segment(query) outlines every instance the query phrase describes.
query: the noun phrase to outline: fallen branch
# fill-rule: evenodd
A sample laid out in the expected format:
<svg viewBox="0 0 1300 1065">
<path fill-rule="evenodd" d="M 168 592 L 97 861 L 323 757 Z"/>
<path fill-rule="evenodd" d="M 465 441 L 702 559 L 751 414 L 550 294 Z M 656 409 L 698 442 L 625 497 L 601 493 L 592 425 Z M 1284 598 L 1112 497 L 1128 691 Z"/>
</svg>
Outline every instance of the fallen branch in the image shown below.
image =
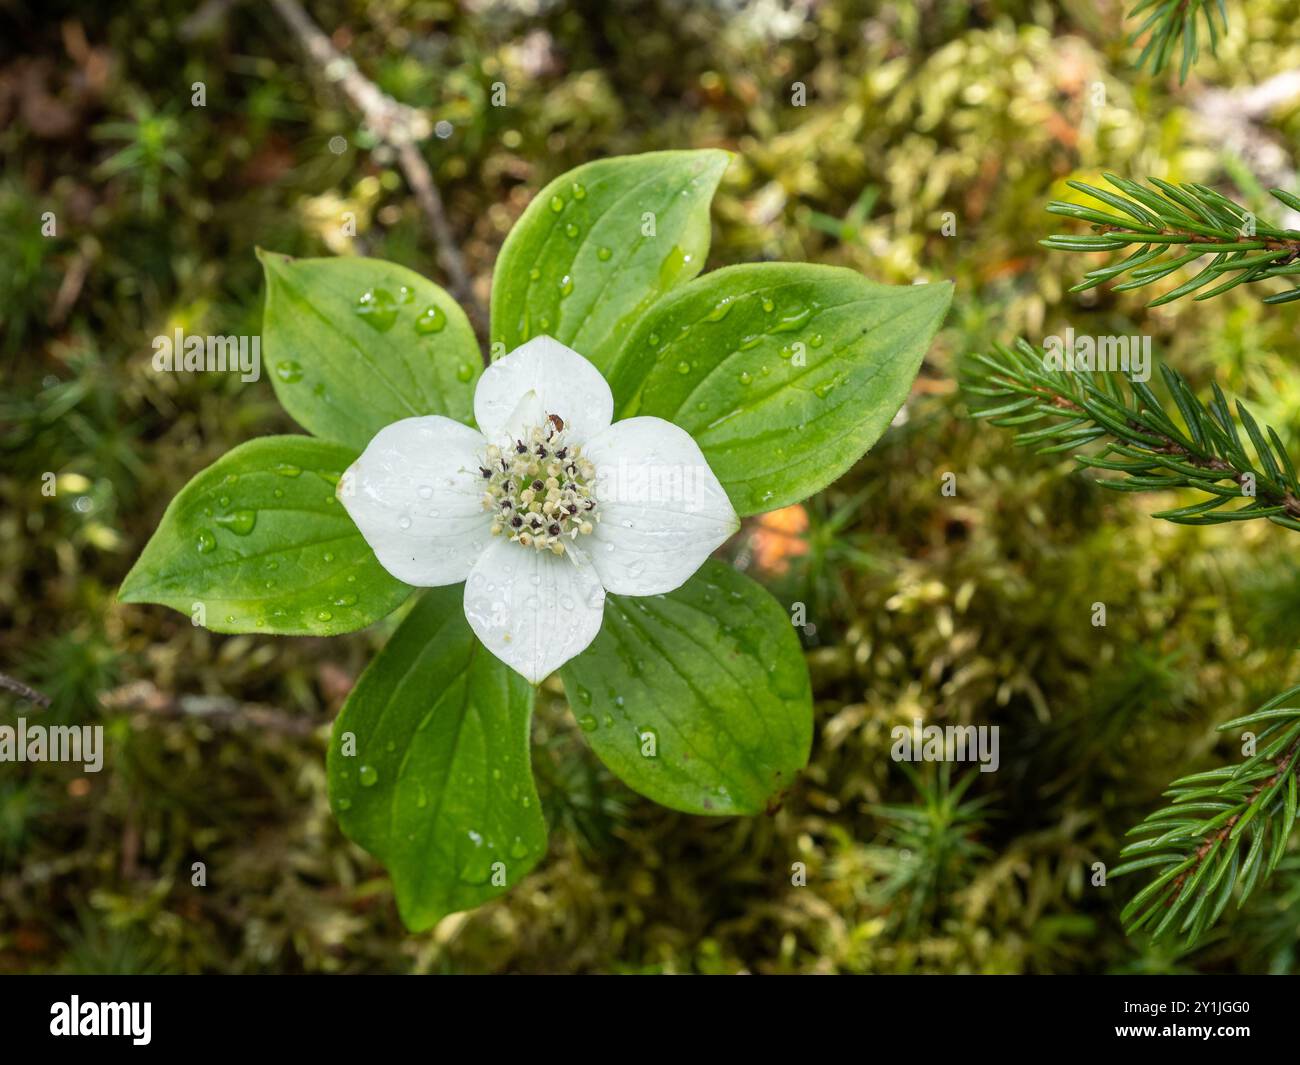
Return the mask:
<svg viewBox="0 0 1300 1065">
<path fill-rule="evenodd" d="M 0 673 L 0 688 L 15 694 L 42 708 L 48 708 L 52 702 L 51 698 L 10 676 Z"/>
<path fill-rule="evenodd" d="M 327 80 L 337 85 L 354 108 L 361 114 L 364 123 L 381 142 L 394 150 L 401 169 L 428 222 L 428 228 L 451 291 L 464 308 L 481 340 L 486 336 L 486 316 L 473 290 L 472 279 L 459 251 L 439 191 L 418 145 L 433 132 L 424 113 L 390 98 L 360 72 L 353 61 L 338 51 L 296 0 L 270 0 L 304 50 Z"/>
<path fill-rule="evenodd" d="M 121 686 L 102 695 L 100 700 L 106 710 L 122 712 L 142 711 L 149 715 L 176 720 L 189 720 L 227 727 L 248 726 L 285 735 L 304 737 L 312 735 L 324 722 L 289 713 L 270 705 L 242 702 L 229 696 L 213 695 L 173 695 L 162 691 L 150 681 L 138 680 Z"/>
</svg>

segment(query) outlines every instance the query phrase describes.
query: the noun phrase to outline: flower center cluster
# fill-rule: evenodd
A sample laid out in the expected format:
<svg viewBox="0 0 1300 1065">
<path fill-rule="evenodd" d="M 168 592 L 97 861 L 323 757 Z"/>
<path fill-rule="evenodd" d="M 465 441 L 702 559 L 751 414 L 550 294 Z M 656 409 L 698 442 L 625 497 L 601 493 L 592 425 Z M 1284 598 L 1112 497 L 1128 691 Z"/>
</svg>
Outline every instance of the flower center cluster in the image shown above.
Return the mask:
<svg viewBox="0 0 1300 1065">
<path fill-rule="evenodd" d="M 492 535 L 508 535 L 511 541 L 563 556 L 567 542 L 591 533 L 600 517 L 594 495 L 595 467 L 581 455 L 581 447 L 566 444 L 562 420 L 551 414 L 543 427 L 533 427 L 507 447 L 489 445 L 480 472 L 484 480 L 483 509 L 492 512 Z"/>
</svg>

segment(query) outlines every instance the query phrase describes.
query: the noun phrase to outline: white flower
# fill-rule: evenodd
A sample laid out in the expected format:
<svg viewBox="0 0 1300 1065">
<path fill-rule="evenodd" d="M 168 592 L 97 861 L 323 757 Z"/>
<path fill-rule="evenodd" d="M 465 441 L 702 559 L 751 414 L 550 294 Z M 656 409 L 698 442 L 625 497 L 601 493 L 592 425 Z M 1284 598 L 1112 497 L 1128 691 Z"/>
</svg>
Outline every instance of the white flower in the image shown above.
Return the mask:
<svg viewBox="0 0 1300 1065">
<path fill-rule="evenodd" d="M 473 398 L 477 430 L 443 416 L 410 417 L 382 428 L 340 482 L 339 497 L 386 571 L 415 587 L 466 583 L 463 606 L 473 631 L 492 653 L 535 684 L 586 648 L 600 629 L 606 592 L 632 596 L 661 594 L 681 586 L 739 526 L 739 518 L 695 441 L 680 427 L 656 417 L 634 417 L 612 424 L 613 396 L 601 373 L 581 355 L 546 335 L 529 341 L 485 370 Z"/>
</svg>

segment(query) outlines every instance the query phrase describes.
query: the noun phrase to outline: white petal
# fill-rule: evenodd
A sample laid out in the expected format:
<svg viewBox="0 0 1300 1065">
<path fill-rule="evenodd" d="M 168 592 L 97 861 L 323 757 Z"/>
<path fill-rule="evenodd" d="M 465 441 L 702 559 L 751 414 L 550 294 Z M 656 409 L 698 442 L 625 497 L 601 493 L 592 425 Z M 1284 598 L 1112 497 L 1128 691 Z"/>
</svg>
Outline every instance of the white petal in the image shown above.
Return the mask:
<svg viewBox="0 0 1300 1065">
<path fill-rule="evenodd" d="M 613 416 L 613 398 L 609 386 L 596 367 L 581 355 L 548 336 L 539 336 L 525 343 L 487 368 L 477 384 L 474 405 L 475 418 L 481 431 L 492 441 L 501 443 L 513 428 L 512 419 L 519 416 L 520 405 L 531 391 L 537 394 L 530 402 L 542 417 L 553 414 L 563 419 L 571 443 L 580 444 L 609 426 Z"/>
<path fill-rule="evenodd" d="M 462 582 L 490 541 L 491 516 L 482 509 L 483 480 L 479 469 L 487 443 L 479 432 L 451 419 L 436 415 L 403 419 L 381 429 L 340 481 L 337 495 L 383 567 L 397 579 L 416 586 L 439 586 Z"/>
<path fill-rule="evenodd" d="M 656 417 L 635 417 L 618 422 L 585 444 L 583 454 L 597 467 L 596 491 L 600 520 L 584 544 L 606 590 L 617 594 L 640 595 L 661 594 L 681 586 L 740 525 L 737 514 L 694 439 L 677 425 Z"/>
<path fill-rule="evenodd" d="M 560 556 L 495 537 L 471 571 L 464 595 L 465 613 L 472 629 L 491 652 L 535 685 L 587 648 L 601 627 L 605 594 L 593 567 L 584 559 L 571 553 Z"/>
</svg>

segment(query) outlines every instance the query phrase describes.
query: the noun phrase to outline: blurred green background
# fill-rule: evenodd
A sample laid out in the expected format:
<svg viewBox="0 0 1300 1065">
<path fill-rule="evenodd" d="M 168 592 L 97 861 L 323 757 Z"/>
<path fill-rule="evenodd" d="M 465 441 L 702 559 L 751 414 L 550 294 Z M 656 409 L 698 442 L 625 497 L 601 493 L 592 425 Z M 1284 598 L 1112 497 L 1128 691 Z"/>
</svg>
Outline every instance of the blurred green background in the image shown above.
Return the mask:
<svg viewBox="0 0 1300 1065">
<path fill-rule="evenodd" d="M 625 790 L 588 752 L 557 685 L 539 695 L 534 763 L 552 832 L 549 857 L 506 898 L 416 936 L 403 932 L 383 869 L 342 837 L 327 811 L 323 757 L 331 718 L 387 628 L 330 640 L 213 636 L 164 608 L 117 605 L 114 590 L 180 486 L 237 442 L 294 429 L 267 383 L 151 370 L 152 337 L 165 332 L 257 333 L 263 306 L 255 245 L 300 255 L 361 254 L 396 260 L 443 281 L 421 212 L 398 170 L 263 2 L 135 0 L 130 4 L 0 2 L 0 668 L 53 696 L 48 712 L 0 694 L 0 724 L 19 716 L 104 725 L 109 751 L 98 775 L 64 765 L 0 765 L 0 971 L 1295 972 L 1300 854 L 1191 954 L 1123 938 L 1116 920 L 1133 882 L 1091 886 L 1092 862 L 1115 864 L 1119 841 L 1176 775 L 1237 757 L 1214 727 L 1295 683 L 1300 614 L 1299 540 L 1268 523 L 1185 529 L 1146 517 L 1172 500 L 1105 493 L 1058 458 L 1015 452 L 1006 433 L 969 422 L 955 380 L 963 355 L 1019 335 L 1151 333 L 1156 354 L 1205 390 L 1215 378 L 1300 451 L 1300 347 L 1294 310 L 1262 307 L 1248 291 L 1146 311 L 1144 294 L 1065 293 L 1096 258 L 1044 253 L 1035 241 L 1060 228 L 1042 209 L 1071 176 L 1092 181 L 1103 171 L 1204 182 L 1263 209 L 1269 159 L 1293 176 L 1300 139 L 1300 98 L 1273 108 L 1251 128 L 1261 152 L 1219 135 L 1199 118 L 1206 96 L 1300 68 L 1300 2 L 1229 0 L 1230 37 L 1186 82 L 1134 72 L 1120 0 L 924 0 L 914 3 L 477 0 L 310 0 L 309 14 L 379 87 L 453 129 L 423 146 L 481 298 L 503 237 L 536 189 L 565 169 L 603 155 L 682 147 L 724 147 L 738 154 L 716 198 L 710 267 L 763 258 L 839 263 L 888 283 L 954 278 L 955 306 L 896 425 L 854 471 L 804 508 L 749 522 L 727 553 L 787 603 L 806 603 L 817 720 L 812 764 L 777 813 L 716 821 L 669 812 Z M 890 727 L 914 720 L 1001 726 L 999 773 L 908 773 L 889 759 Z M 190 886 L 194 861 L 207 863 L 207 887 Z M 491 106 L 495 81 L 508 84 L 508 107 Z M 1108 604 L 1106 628 L 1091 625 L 1093 602 Z M 41 236 L 44 211 L 56 212 L 57 237 Z M 957 474 L 957 497 L 940 495 L 943 473 Z M 193 82 L 206 83 L 207 107 L 191 106 Z M 807 864 L 807 886 L 791 885 L 793 862 Z M 339 231 L 344 211 L 357 215 L 355 238 Z"/>
</svg>

